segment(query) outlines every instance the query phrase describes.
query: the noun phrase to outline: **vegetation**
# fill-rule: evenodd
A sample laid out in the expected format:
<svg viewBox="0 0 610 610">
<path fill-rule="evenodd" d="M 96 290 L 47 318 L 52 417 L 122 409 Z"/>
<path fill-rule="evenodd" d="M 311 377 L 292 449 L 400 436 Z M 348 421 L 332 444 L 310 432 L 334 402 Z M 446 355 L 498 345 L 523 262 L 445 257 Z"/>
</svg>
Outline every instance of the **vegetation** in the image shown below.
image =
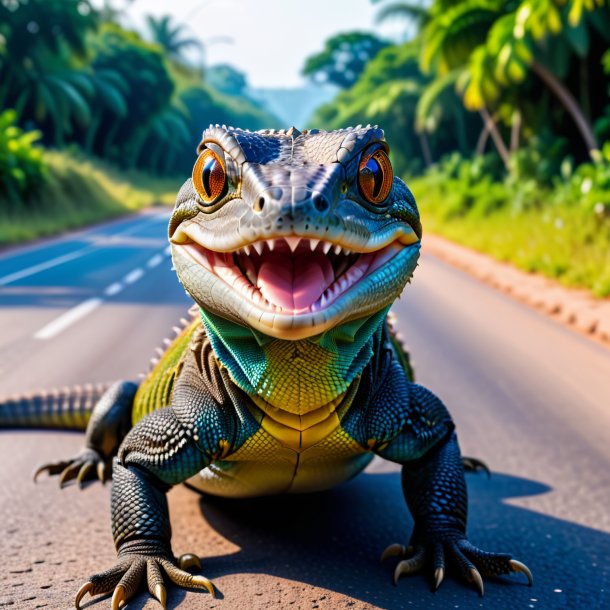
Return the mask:
<svg viewBox="0 0 610 610">
<path fill-rule="evenodd" d="M 76 228 L 135 211 L 156 204 L 172 204 L 181 183 L 181 178 L 156 178 L 147 173 L 135 170 L 127 171 L 119 169 L 105 161 L 87 157 L 76 148 L 62 151 L 48 151 L 44 152 L 45 179 L 44 186 L 18 201 L 9 201 L 0 198 L 0 244 L 11 244 Z"/>
<path fill-rule="evenodd" d="M 351 86 L 357 81 L 368 61 L 376 55 L 382 48 L 387 47 L 388 43 L 371 34 L 359 32 L 350 32 L 332 37 L 327 42 L 323 51 L 308 58 L 303 69 L 303 74 L 310 77 L 316 82 L 333 84 L 341 88 L 347 88 Z"/>
<path fill-rule="evenodd" d="M 590 287 L 597 295 L 610 295 L 610 199 L 608 193 L 610 170 L 610 9 L 606 0 L 433 0 L 429 3 L 380 1 L 379 19 L 405 19 L 415 33 L 408 42 L 383 48 L 368 62 L 353 85 L 340 92 L 332 102 L 319 108 L 311 124 L 332 129 L 350 124 L 369 123 L 384 125 L 392 147 L 394 166 L 412 186 L 423 210 L 425 227 L 534 271 L 540 271 L 570 284 Z"/>
<path fill-rule="evenodd" d="M 201 66 L 193 67 L 182 56 L 186 49 L 199 46 L 182 25 L 173 23 L 169 17 L 147 19 L 148 41 L 142 34 L 127 30 L 119 24 L 118 13 L 108 6 L 100 12 L 87 0 L 0 0 L 0 196 L 0 214 L 17 225 L 24 225 L 34 213 L 52 218 L 31 232 L 3 230 L 0 241 L 61 228 L 133 208 L 133 198 L 119 206 L 109 185 L 97 196 L 87 199 L 87 212 L 73 201 L 65 204 L 51 200 L 68 193 L 68 170 L 75 173 L 71 177 L 84 188 L 104 180 L 92 168 L 106 166 L 103 176 L 119 176 L 112 166 L 128 172 L 145 172 L 157 176 L 186 176 L 190 170 L 201 132 L 210 123 L 236 124 L 251 129 L 274 126 L 278 121 L 263 108 L 229 87 L 215 89 L 205 81 L 205 71 Z M 91 161 L 82 172 L 69 160 L 84 153 Z M 63 155 L 49 154 L 46 149 L 66 151 Z M 60 166 L 58 159 L 66 160 L 66 167 Z"/>
</svg>

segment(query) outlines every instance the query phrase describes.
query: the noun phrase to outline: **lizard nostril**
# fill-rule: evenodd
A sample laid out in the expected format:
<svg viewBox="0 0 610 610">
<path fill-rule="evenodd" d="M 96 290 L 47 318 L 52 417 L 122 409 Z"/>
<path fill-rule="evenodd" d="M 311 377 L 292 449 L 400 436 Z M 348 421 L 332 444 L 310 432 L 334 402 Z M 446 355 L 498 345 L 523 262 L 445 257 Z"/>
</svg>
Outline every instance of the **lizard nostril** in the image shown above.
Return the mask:
<svg viewBox="0 0 610 610">
<path fill-rule="evenodd" d="M 313 204 L 318 211 L 323 212 L 329 209 L 329 204 L 327 200 L 322 194 L 316 193 L 313 197 Z"/>
<path fill-rule="evenodd" d="M 264 196 L 260 196 L 255 202 L 253 207 L 256 212 L 260 212 L 263 210 L 265 203 L 265 198 Z"/>
</svg>

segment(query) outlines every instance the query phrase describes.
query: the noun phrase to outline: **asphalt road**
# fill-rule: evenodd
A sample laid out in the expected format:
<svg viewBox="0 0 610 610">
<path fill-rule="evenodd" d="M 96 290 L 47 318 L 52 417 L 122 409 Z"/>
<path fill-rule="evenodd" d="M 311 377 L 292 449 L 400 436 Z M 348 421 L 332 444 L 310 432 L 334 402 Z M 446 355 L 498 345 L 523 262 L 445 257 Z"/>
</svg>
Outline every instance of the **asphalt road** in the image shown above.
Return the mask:
<svg viewBox="0 0 610 610">
<path fill-rule="evenodd" d="M 422 576 L 403 579 L 396 588 L 391 583 L 392 561 L 380 566 L 377 558 L 388 543 L 407 540 L 411 522 L 403 503 L 396 466 L 379 461 L 351 482 L 327 493 L 243 502 L 206 499 L 182 486 L 170 491 L 174 552 L 197 552 L 203 559 L 204 573 L 216 583 L 221 596 L 213 601 L 206 594 L 169 590 L 169 607 L 234 609 L 257 608 L 333 609 L 406 608 L 610 608 L 610 351 L 566 329 L 431 257 L 425 257 L 413 282 L 395 308 L 401 330 L 414 356 L 417 378 L 444 399 L 457 422 L 463 453 L 485 459 L 493 470 L 492 478 L 469 474 L 470 540 L 484 549 L 509 552 L 532 568 L 535 580 L 531 589 L 517 576 L 487 583 L 483 599 L 449 576 L 436 594 L 429 593 L 429 582 Z M 0 395 L 40 388 L 136 377 L 189 303 L 170 268 L 165 239 L 166 216 L 158 211 L 0 254 Z M 112 564 L 114 557 L 109 525 L 109 489 L 98 485 L 58 490 L 56 480 L 43 478 L 34 486 L 30 475 L 39 463 L 75 454 L 82 442 L 81 434 L 43 431 L 0 431 L 0 609 L 69 608 L 75 592 L 87 575 Z M 158 608 L 144 593 L 128 604 L 129 609 Z M 91 608 L 109 608 L 109 599 L 83 604 Z"/>
</svg>

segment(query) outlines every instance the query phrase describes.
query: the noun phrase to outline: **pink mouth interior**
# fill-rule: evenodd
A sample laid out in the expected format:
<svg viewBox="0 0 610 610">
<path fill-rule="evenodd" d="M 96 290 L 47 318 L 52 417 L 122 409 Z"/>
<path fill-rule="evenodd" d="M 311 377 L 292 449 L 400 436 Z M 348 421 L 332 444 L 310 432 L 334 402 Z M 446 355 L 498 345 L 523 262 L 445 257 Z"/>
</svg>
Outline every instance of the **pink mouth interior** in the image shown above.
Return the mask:
<svg viewBox="0 0 610 610">
<path fill-rule="evenodd" d="M 259 268 L 256 285 L 262 294 L 268 301 L 288 310 L 299 310 L 307 308 L 319 299 L 323 292 L 334 281 L 334 272 L 330 261 L 323 253 L 312 252 L 294 256 L 288 256 L 277 253 L 271 253 L 266 256 Z"/>
<path fill-rule="evenodd" d="M 261 253 L 251 246 L 248 251 L 218 252 L 209 250 L 192 241 L 184 246 L 192 257 L 242 294 L 244 298 L 266 309 L 294 314 L 319 311 L 327 306 L 358 282 L 361 278 L 375 270 L 404 248 L 396 242 L 374 252 L 346 254 L 342 249 L 338 253 L 331 249 L 325 253 L 321 242 L 312 250 L 308 239 L 303 239 L 293 251 L 283 239 L 276 239 L 272 251 L 267 242 L 263 242 Z"/>
</svg>

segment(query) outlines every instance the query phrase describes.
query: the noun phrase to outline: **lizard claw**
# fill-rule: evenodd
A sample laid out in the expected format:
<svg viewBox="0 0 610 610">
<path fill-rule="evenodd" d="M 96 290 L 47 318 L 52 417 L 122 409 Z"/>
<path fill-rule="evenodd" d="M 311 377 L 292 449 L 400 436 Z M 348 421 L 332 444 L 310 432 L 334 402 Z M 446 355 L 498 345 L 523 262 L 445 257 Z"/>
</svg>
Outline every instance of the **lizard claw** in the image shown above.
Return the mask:
<svg viewBox="0 0 610 610">
<path fill-rule="evenodd" d="M 120 584 L 116 586 L 113 594 L 111 604 L 111 610 L 118 610 L 126 603 L 126 598 L 125 587 Z"/>
<path fill-rule="evenodd" d="M 470 472 L 477 473 L 482 471 L 486 473 L 488 479 L 492 476 L 489 468 L 486 463 L 481 460 L 471 457 L 463 456 L 462 459 L 464 470 L 466 472 Z"/>
<path fill-rule="evenodd" d="M 382 556 L 382 560 L 395 555 L 401 559 L 394 569 L 393 580 L 395 585 L 403 575 L 408 575 L 422 571 L 427 563 L 431 564 L 433 571 L 433 591 L 437 590 L 443 581 L 445 574 L 445 557 L 451 557 L 451 563 L 457 570 L 458 574 L 464 581 L 474 584 L 480 596 L 484 596 L 484 586 L 483 577 L 494 577 L 515 572 L 520 572 L 526 575 L 530 587 L 534 581 L 530 569 L 524 564 L 511 558 L 510 555 L 483 551 L 471 544 L 466 538 L 456 539 L 420 544 L 406 548 L 399 544 L 394 544 L 387 547 Z"/>
<path fill-rule="evenodd" d="M 65 487 L 70 481 L 75 479 L 81 488 L 86 480 L 94 478 L 96 473 L 99 479 L 103 482 L 105 478 L 106 466 L 103 458 L 95 449 L 85 448 L 80 453 L 70 460 L 54 462 L 41 465 L 35 472 L 33 478 L 35 483 L 40 474 L 47 471 L 50 476 L 60 475 L 59 482 L 60 488 Z"/>
<path fill-rule="evenodd" d="M 165 610 L 167 602 L 167 593 L 162 572 L 172 582 L 180 587 L 206 589 L 213 598 L 216 593 L 213 583 L 203 576 L 190 574 L 176 564 L 175 560 L 164 553 L 158 556 L 132 553 L 127 553 L 119 558 L 117 564 L 113 567 L 90 578 L 79 590 L 75 599 L 75 608 L 79 610 L 79 604 L 87 592 L 90 596 L 112 593 L 111 610 L 120 610 L 137 591 L 143 579 L 148 582 L 149 591 Z M 199 562 L 199 558 L 192 554 L 182 555 L 183 563 L 190 562 L 194 566 Z"/>
<path fill-rule="evenodd" d="M 87 581 L 87 582 L 83 584 L 77 593 L 75 599 L 74 603 L 76 610 L 80 610 L 80 603 L 85 595 L 93 590 L 93 584 L 91 581 Z"/>
<path fill-rule="evenodd" d="M 528 580 L 528 586 L 533 586 L 533 576 L 531 572 L 527 566 L 521 562 L 512 559 L 508 562 L 512 572 L 521 572 L 525 574 Z"/>
<path fill-rule="evenodd" d="M 442 567 L 437 567 L 434 574 L 434 591 L 436 591 L 440 586 L 444 578 L 444 568 Z"/>
<path fill-rule="evenodd" d="M 484 592 L 484 586 L 482 578 L 480 574 L 476 568 L 470 568 L 469 572 L 470 578 L 475 584 L 479 592 L 479 596 L 483 598 Z"/>
<path fill-rule="evenodd" d="M 401 576 L 415 573 L 422 570 L 425 564 L 426 556 L 425 548 L 420 545 L 415 548 L 415 553 L 411 558 L 400 561 L 397 565 L 394 572 L 393 579 L 394 584 L 396 585 Z"/>
<path fill-rule="evenodd" d="M 159 602 L 163 610 L 166 610 L 167 604 L 167 595 L 166 590 L 163 584 L 159 583 L 155 586 L 154 592 L 154 596 Z"/>
<path fill-rule="evenodd" d="M 390 557 L 394 556 L 405 557 L 409 551 L 406 547 L 398 543 L 395 543 L 388 546 L 383 552 L 380 559 L 380 562 L 383 562 Z M 409 547 L 410 550 L 413 547 Z"/>
</svg>

